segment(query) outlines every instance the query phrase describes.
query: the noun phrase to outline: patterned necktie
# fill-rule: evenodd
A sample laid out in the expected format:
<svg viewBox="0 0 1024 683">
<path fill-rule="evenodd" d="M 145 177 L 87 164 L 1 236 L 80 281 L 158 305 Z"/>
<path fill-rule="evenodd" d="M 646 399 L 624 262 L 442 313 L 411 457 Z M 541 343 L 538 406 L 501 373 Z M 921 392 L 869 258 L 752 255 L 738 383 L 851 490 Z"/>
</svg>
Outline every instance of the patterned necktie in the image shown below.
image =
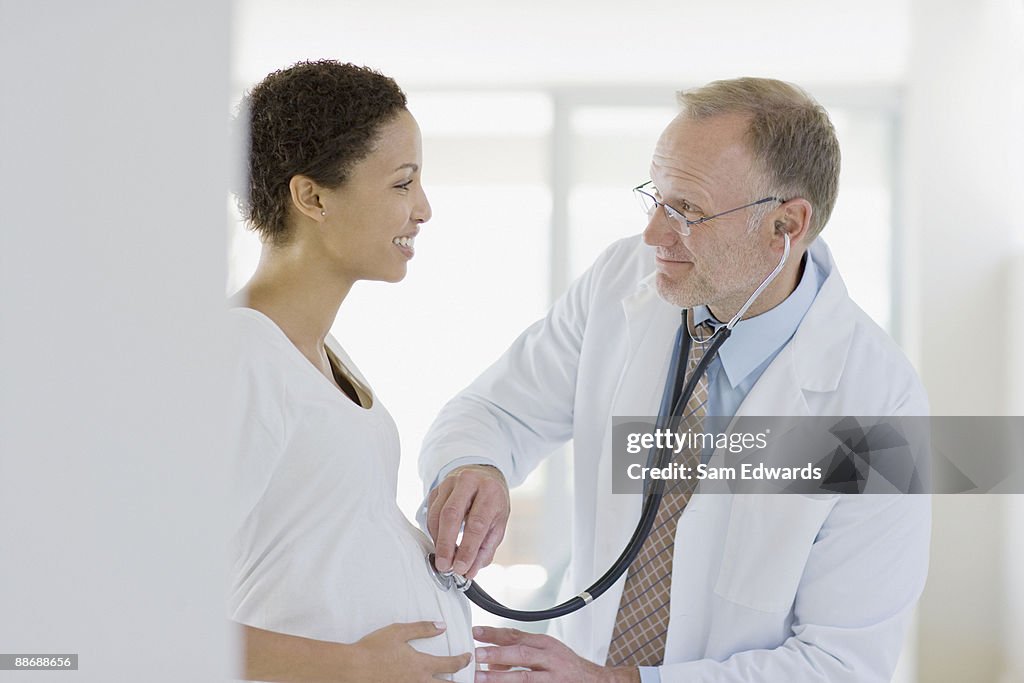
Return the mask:
<svg viewBox="0 0 1024 683">
<path fill-rule="evenodd" d="M 606 664 L 610 666 L 654 666 L 663 662 L 670 610 L 669 606 L 674 544 L 678 521 L 695 487 L 695 481 L 669 479 L 649 536 L 629 569 L 616 619 Z M 700 377 L 691 397 L 682 411 L 678 432 L 684 433 L 688 430 L 700 432 L 706 409 L 708 387 L 706 373 Z M 685 378 L 689 379 L 710 345 L 709 340 L 714 330 L 707 321 L 693 329 L 692 314 L 688 319 L 691 339 Z M 672 460 L 694 470 L 701 454 L 693 449 L 685 448 Z M 671 372 L 668 383 L 674 383 Z"/>
</svg>

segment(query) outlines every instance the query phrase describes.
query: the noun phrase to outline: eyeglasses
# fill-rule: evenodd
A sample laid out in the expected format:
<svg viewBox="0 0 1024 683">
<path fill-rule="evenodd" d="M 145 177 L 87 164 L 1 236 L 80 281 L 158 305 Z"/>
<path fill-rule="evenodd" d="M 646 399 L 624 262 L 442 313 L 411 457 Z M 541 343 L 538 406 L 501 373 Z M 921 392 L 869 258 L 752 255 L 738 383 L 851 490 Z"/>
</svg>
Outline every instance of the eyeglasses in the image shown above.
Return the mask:
<svg viewBox="0 0 1024 683">
<path fill-rule="evenodd" d="M 767 197 L 736 208 L 725 211 L 709 216 L 700 216 L 698 212 L 691 209 L 678 210 L 661 201 L 658 197 L 660 193 L 650 180 L 632 189 L 649 219 L 659 206 L 663 208 L 668 217 L 674 221 L 676 231 L 683 236 L 689 236 L 692 226 L 704 223 L 718 217 L 747 208 L 769 202 L 778 202 L 783 203 L 788 200 L 776 197 Z M 685 214 L 696 217 L 692 219 Z"/>
</svg>

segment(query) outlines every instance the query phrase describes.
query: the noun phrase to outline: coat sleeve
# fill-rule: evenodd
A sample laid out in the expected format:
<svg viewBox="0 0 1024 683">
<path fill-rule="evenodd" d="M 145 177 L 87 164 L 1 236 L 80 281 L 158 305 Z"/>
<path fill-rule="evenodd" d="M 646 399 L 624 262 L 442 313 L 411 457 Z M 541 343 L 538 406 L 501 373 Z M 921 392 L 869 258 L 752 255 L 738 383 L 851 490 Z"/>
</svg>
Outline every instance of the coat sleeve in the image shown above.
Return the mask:
<svg viewBox="0 0 1024 683">
<path fill-rule="evenodd" d="M 555 303 L 546 316 L 526 329 L 497 361 L 443 407 L 425 437 L 419 463 L 419 471 L 426 488 L 431 488 L 437 476 L 450 462 L 474 460 L 497 465 L 512 486 L 519 485 L 544 458 L 572 437 L 579 361 L 591 306 L 605 270 L 618 252 L 629 247 L 624 240 L 608 249 Z"/>
</svg>

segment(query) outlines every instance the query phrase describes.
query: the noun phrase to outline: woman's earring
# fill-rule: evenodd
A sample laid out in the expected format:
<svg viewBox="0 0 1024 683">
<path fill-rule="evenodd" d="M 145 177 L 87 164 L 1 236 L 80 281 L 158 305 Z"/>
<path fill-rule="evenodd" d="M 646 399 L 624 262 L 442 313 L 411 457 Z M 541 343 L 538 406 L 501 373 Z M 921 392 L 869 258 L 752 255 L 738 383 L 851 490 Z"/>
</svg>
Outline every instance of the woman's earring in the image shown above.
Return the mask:
<svg viewBox="0 0 1024 683">
<path fill-rule="evenodd" d="M 326 216 L 327 215 L 325 210 L 322 210 L 321 213 L 322 216 Z"/>
</svg>

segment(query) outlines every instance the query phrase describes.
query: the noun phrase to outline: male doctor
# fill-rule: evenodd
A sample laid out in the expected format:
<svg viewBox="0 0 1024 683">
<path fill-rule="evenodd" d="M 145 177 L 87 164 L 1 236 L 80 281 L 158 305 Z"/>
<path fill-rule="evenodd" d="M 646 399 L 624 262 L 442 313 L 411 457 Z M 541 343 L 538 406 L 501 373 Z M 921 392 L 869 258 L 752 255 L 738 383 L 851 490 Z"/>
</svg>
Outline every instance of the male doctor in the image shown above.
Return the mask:
<svg viewBox="0 0 1024 683">
<path fill-rule="evenodd" d="M 491 561 L 509 516 L 508 484 L 518 485 L 543 458 L 571 438 L 574 442 L 572 558 L 565 584 L 575 592 L 593 582 L 617 557 L 640 518 L 641 496 L 612 494 L 611 417 L 659 413 L 678 334 L 699 335 L 730 320 L 781 260 L 787 234 L 793 248 L 780 273 L 751 305 L 697 387 L 699 415 L 859 416 L 926 415 L 927 399 L 913 368 L 890 338 L 850 299 L 821 233 L 836 200 L 841 153 L 826 111 L 798 87 L 766 78 L 719 81 L 680 94 L 681 111 L 662 133 L 654 150 L 646 192 L 649 222 L 642 236 L 617 241 L 560 297 L 546 317 L 527 329 L 495 364 L 444 407 L 425 440 L 420 472 L 430 487 L 426 522 L 436 542 L 437 568 L 473 576 Z M 557 637 L 478 627 L 478 660 L 494 670 L 477 672 L 477 681 L 659 681 L 669 683 L 890 681 L 909 620 L 926 578 L 930 525 L 929 499 L 913 495 L 741 495 L 696 493 L 669 519 L 659 519 L 639 558 L 613 588 L 586 608 L 555 622 Z"/>
</svg>

